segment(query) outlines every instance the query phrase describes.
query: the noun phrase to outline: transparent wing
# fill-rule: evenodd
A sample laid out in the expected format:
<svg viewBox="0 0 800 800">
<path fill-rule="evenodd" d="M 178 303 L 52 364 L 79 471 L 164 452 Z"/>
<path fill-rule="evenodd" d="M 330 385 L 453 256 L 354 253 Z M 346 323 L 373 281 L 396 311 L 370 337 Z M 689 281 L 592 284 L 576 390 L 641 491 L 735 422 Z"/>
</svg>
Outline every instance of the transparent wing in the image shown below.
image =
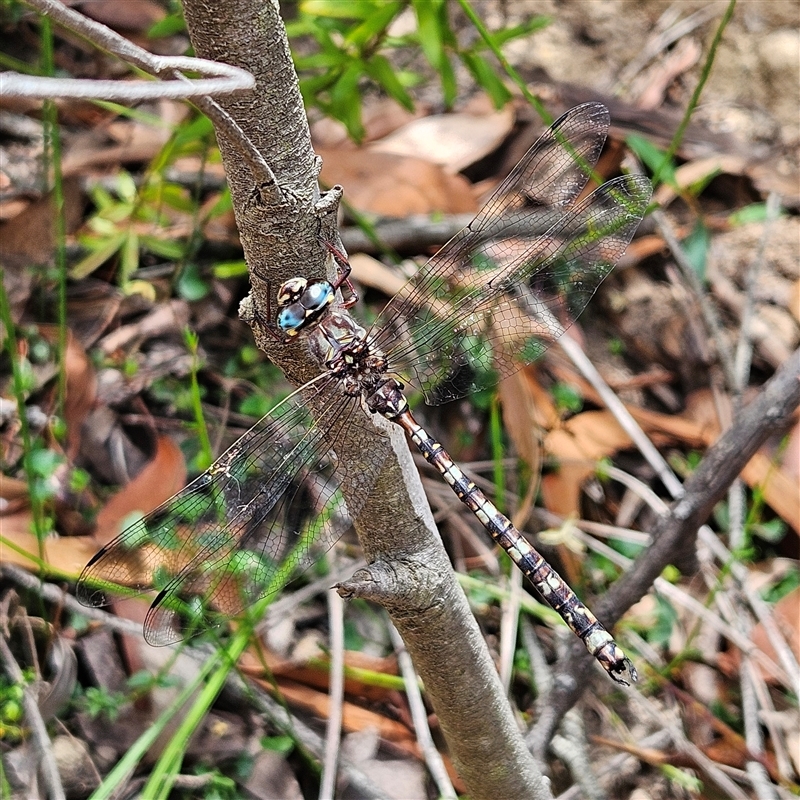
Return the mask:
<svg viewBox="0 0 800 800">
<path fill-rule="evenodd" d="M 332 546 L 356 514 L 387 454 L 374 449 L 357 476 L 343 476 L 334 451 L 346 429 L 369 423 L 355 398 L 344 396 L 336 380 L 325 376 L 277 406 L 221 456 L 206 472 L 153 512 L 128 528 L 99 552 L 84 569 L 78 583 L 78 599 L 87 606 L 105 605 L 106 592 L 121 584 L 136 593 L 157 589 L 158 593 L 145 620 L 145 639 L 153 645 L 176 642 L 219 624 L 262 597 L 276 593 L 294 573 L 310 568 L 318 554 Z M 345 503 L 339 488 L 344 479 L 348 486 L 350 503 Z"/>
<path fill-rule="evenodd" d="M 453 400 L 497 381 L 537 358 L 581 312 L 627 246 L 646 209 L 651 192 L 649 181 L 640 176 L 625 176 L 606 183 L 579 203 L 575 202 L 602 147 L 608 126 L 608 112 L 600 104 L 585 104 L 566 113 L 537 141 L 470 224 L 445 245 L 384 308 L 369 336 L 387 356 L 391 367 L 422 389 L 429 404 Z"/>
</svg>

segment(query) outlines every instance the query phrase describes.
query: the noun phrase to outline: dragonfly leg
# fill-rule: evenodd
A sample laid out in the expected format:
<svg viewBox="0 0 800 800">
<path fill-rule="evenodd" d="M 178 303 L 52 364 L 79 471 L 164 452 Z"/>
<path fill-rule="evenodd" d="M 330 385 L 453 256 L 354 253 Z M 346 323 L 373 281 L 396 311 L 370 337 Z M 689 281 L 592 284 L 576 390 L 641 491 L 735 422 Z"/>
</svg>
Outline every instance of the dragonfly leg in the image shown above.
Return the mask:
<svg viewBox="0 0 800 800">
<path fill-rule="evenodd" d="M 334 245 L 326 240 L 324 244 L 326 248 L 331 255 L 337 267 L 337 277 L 332 286 L 334 291 L 338 290 L 343 284 L 347 286 L 350 296 L 342 305 L 343 308 L 352 308 L 359 300 L 358 294 L 349 278 L 352 268 L 346 255 Z"/>
</svg>

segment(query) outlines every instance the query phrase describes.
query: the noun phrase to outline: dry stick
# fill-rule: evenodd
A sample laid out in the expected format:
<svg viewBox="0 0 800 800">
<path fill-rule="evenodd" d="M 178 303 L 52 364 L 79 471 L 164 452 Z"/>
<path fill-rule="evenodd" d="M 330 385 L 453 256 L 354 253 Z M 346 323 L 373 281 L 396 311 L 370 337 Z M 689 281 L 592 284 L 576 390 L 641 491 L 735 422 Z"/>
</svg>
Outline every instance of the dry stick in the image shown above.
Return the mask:
<svg viewBox="0 0 800 800">
<path fill-rule="evenodd" d="M 253 76 L 244 69 L 219 62 L 189 57 L 155 56 L 104 25 L 94 21 L 54 0 L 25 0 L 28 4 L 69 30 L 85 38 L 92 44 L 109 52 L 148 73 L 165 80 L 157 83 L 52 78 L 3 73 L 3 95 L 45 98 L 77 97 L 135 102 L 147 99 L 182 99 L 195 98 L 195 103 L 227 136 L 251 168 L 255 182 L 262 193 L 279 191 L 274 174 L 262 156 L 251 143 L 233 118 L 209 96 L 235 95 L 253 89 L 255 82 Z M 177 70 L 187 70 L 218 76 L 210 79 L 191 80 Z"/>
<path fill-rule="evenodd" d="M 729 565 L 732 574 L 739 584 L 743 593 L 774 648 L 780 663 L 786 671 L 790 678 L 790 685 L 795 686 L 800 685 L 800 666 L 795 658 L 794 654 L 776 625 L 772 611 L 769 605 L 758 593 L 747 586 L 748 571 L 741 563 L 735 560 L 733 555 L 725 546 L 719 538 L 711 534 L 707 537 L 703 536 L 701 528 L 701 540 L 722 564 Z"/>
<path fill-rule="evenodd" d="M 641 761 L 638 752 L 662 750 L 669 746 L 671 738 L 668 732 L 664 730 L 658 730 L 636 744 L 636 755 L 627 752 L 623 752 L 616 755 L 609 761 L 602 765 L 598 770 L 600 777 L 617 776 L 626 772 L 624 768 L 626 763 L 630 763 L 635 767 L 639 765 Z M 574 785 L 558 796 L 555 800 L 583 800 L 581 786 Z"/>
<path fill-rule="evenodd" d="M 329 712 L 326 728 L 326 741 L 319 795 L 320 800 L 333 800 L 335 792 L 337 771 L 338 755 L 340 747 L 344 692 L 344 602 L 335 589 L 329 589 L 327 595 L 329 618 L 331 662 L 329 676 Z"/>
<path fill-rule="evenodd" d="M 40 713 L 34 689 L 34 685 L 26 683 L 22 672 L 7 643 L 5 636 L 0 634 L 0 660 L 7 675 L 15 684 L 22 687 L 23 693 L 23 706 L 26 720 L 31 730 L 35 747 L 39 754 L 39 767 L 47 792 L 47 796 L 53 800 L 65 800 L 65 795 L 52 746 L 44 721 Z"/>
<path fill-rule="evenodd" d="M 767 202 L 767 216 L 757 252 L 747 272 L 745 283 L 745 301 L 742 313 L 739 338 L 734 359 L 734 408 L 741 407 L 742 396 L 749 377 L 753 349 L 752 344 L 751 325 L 755 312 L 755 297 L 757 281 L 762 267 L 767 242 L 772 222 L 776 219 L 780 208 L 778 195 L 774 192 L 769 195 Z M 763 755 L 764 745 L 760 725 L 759 700 L 756 686 L 762 679 L 755 672 L 752 661 L 748 654 L 743 653 L 740 674 L 740 682 L 745 733 L 748 752 L 756 757 Z M 744 517 L 745 495 L 743 481 L 738 477 L 732 484 L 729 491 L 729 507 L 730 513 L 729 536 L 732 549 L 736 550 L 742 546 L 744 538 Z M 746 768 L 759 800 L 772 800 L 777 797 L 765 768 L 756 758 L 748 758 Z M 747 615 L 734 613 L 731 620 L 746 636 L 753 627 Z M 777 750 L 782 750 L 777 731 L 770 730 Z"/>
<path fill-rule="evenodd" d="M 763 677 L 756 670 L 750 670 L 753 677 L 753 686 L 761 709 L 757 721 L 766 727 L 772 744 L 777 766 L 778 773 L 788 779 L 795 771 L 791 761 L 785 736 L 785 731 L 778 727 L 776 710 L 770 692 Z"/>
<path fill-rule="evenodd" d="M 764 756 L 764 743 L 760 728 L 759 711 L 759 706 L 754 686 L 754 678 L 752 661 L 748 657 L 743 655 L 740 680 L 742 713 L 748 756 L 745 767 L 754 789 L 758 800 L 777 800 L 777 795 L 774 790 L 772 782 L 764 766 L 756 758 Z"/>
<path fill-rule="evenodd" d="M 670 599 L 673 603 L 682 607 L 703 620 L 720 635 L 726 638 L 744 653 L 758 660 L 763 668 L 789 689 L 793 686 L 791 674 L 783 670 L 733 624 L 727 622 L 704 605 L 678 587 L 659 577 L 654 582 L 653 587 L 656 592 Z M 582 533 L 576 524 L 578 538 L 594 551 L 600 554 L 624 570 L 629 568 L 633 561 L 603 543 Z M 735 619 L 735 615 L 727 614 L 728 619 Z M 661 500 L 654 508 L 659 509 L 661 505 Z"/>
<path fill-rule="evenodd" d="M 668 47 L 712 19 L 718 11 L 714 4 L 709 4 L 683 19 L 671 24 L 665 29 L 659 31 L 659 27 L 663 28 L 663 15 L 656 25 L 656 29 L 645 44 L 637 56 L 620 71 L 612 93 L 617 96 L 620 90 L 628 86 L 633 79 L 651 60 Z"/>
<path fill-rule="evenodd" d="M 238 699 L 252 703 L 256 710 L 266 715 L 275 726 L 318 760 L 322 760 L 324 749 L 324 743 L 320 735 L 300 719 L 291 716 L 285 707 L 257 686 L 247 683 L 236 673 L 231 673 L 226 682 L 225 689 Z M 339 757 L 339 774 L 345 779 L 347 784 L 362 795 L 377 800 L 392 800 L 345 757 Z M 191 647 L 186 653 L 194 657 Z"/>
<path fill-rule="evenodd" d="M 770 434 L 786 426 L 800 401 L 800 348 L 791 356 L 762 388 L 756 398 L 736 416 L 732 426 L 711 446 L 697 469 L 685 484 L 685 495 L 672 505 L 669 513 L 656 521 L 653 532 L 654 541 L 650 548 L 638 557 L 630 571 L 621 577 L 595 605 L 595 614 L 606 623 L 613 624 L 621 615 L 644 595 L 687 537 L 692 537 L 718 501 L 722 498 L 731 482 L 741 471 Z M 540 752 L 556 728 L 561 717 L 579 697 L 590 665 L 578 648 L 572 647 L 568 657 L 561 664 L 563 675 L 552 695 L 550 703 L 526 739 L 533 752 Z"/>
<path fill-rule="evenodd" d="M 630 697 L 633 704 L 645 714 L 662 725 L 664 729 L 668 731 L 675 747 L 687 756 L 722 790 L 730 800 L 749 800 L 747 794 L 725 773 L 723 769 L 702 752 L 700 748 L 687 739 L 680 727 L 671 720 L 666 718 L 661 709 L 657 708 L 652 701 L 637 693 L 631 693 Z"/>
<path fill-rule="evenodd" d="M 0 564 L 0 578 L 7 579 L 15 584 L 40 596 L 47 601 L 64 607 L 72 613 L 103 624 L 117 631 L 141 637 L 142 628 L 140 623 L 120 618 L 99 608 L 88 608 L 81 605 L 74 597 L 57 586 L 44 582 L 37 576 L 14 564 Z"/>
<path fill-rule="evenodd" d="M 594 773 L 586 744 L 585 732 L 582 720 L 575 708 L 569 710 L 563 720 L 560 727 L 561 733 L 554 736 L 550 746 L 554 754 L 566 764 L 575 782 L 581 789 L 586 800 L 606 800 L 607 796 Z"/>
<path fill-rule="evenodd" d="M 457 795 L 448 774 L 443 760 L 433 740 L 428 723 L 426 710 L 424 705 L 417 675 L 409 654 L 399 633 L 391 621 L 387 619 L 388 629 L 398 661 L 398 666 L 404 681 L 406 693 L 417 739 L 430 773 L 438 789 L 439 796 L 448 800 L 455 800 Z"/>
</svg>

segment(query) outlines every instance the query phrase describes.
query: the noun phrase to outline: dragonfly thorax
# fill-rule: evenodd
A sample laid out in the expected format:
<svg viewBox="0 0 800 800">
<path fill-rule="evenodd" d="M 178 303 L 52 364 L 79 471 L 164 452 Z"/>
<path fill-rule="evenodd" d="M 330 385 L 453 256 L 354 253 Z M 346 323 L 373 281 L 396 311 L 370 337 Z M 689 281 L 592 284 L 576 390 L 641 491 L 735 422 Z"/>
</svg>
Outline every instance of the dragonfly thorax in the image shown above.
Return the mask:
<svg viewBox="0 0 800 800">
<path fill-rule="evenodd" d="M 340 380 L 346 394 L 353 396 L 361 394 L 366 396 L 374 392 L 385 374 L 387 366 L 386 359 L 382 352 L 372 345 L 365 329 L 350 316 L 336 309 L 328 313 L 315 332 L 312 347 L 319 362 L 336 377 Z"/>
<path fill-rule="evenodd" d="M 295 336 L 303 329 L 314 323 L 333 302 L 335 295 L 333 288 L 330 282 L 320 279 L 310 281 L 302 277 L 296 277 L 286 281 L 279 287 L 277 295 L 277 303 L 280 309 L 277 318 L 277 326 L 288 336 Z"/>
</svg>

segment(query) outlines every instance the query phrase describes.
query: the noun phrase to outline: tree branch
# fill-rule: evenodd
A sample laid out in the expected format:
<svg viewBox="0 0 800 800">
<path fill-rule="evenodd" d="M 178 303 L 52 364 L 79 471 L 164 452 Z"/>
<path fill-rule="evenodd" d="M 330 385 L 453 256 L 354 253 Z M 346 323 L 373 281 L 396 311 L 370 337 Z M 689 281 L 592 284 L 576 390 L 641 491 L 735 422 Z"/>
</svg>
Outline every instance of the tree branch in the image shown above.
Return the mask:
<svg viewBox="0 0 800 800">
<path fill-rule="evenodd" d="M 373 598 L 388 610 L 410 653 L 447 739 L 454 762 L 474 798 L 547 798 L 551 793 L 522 741 L 480 632 L 442 546 L 407 445 L 398 427 L 377 420 L 375 425 L 353 424 L 337 454 L 345 475 L 344 495 L 348 498 L 348 476 L 357 476 L 366 454 L 385 451 L 388 455 L 355 525 L 369 566 L 342 587 L 343 594 Z M 320 197 L 317 185 L 318 161 L 312 150 L 308 127 L 276 0 L 234 0 L 223 4 L 200 0 L 184 0 L 184 10 L 191 38 L 198 55 L 248 68 L 257 80 L 251 95 L 220 99 L 220 104 L 267 159 L 282 191 L 282 198 L 253 199 L 257 189 L 228 142 L 220 140 L 239 231 L 251 277 L 252 294 L 243 305 L 243 316 L 252 324 L 256 341 L 295 383 L 304 383 L 320 371 L 302 341 L 280 346 L 264 329 L 278 284 L 292 276 L 322 277 L 327 254 L 322 242 L 339 243 L 335 223 L 336 195 Z"/>
</svg>

